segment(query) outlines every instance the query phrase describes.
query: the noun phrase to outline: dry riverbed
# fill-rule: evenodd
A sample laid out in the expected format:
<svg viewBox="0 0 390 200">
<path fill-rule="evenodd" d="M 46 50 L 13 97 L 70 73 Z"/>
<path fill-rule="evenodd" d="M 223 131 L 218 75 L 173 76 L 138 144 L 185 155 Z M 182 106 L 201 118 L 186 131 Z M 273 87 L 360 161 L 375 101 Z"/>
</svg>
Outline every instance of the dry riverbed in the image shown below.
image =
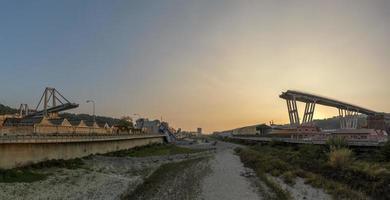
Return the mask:
<svg viewBox="0 0 390 200">
<path fill-rule="evenodd" d="M 82 159 L 82 165 L 71 169 L 60 167 L 50 167 L 34 169 L 33 172 L 47 175 L 46 179 L 29 183 L 0 183 L 0 199 L 100 199 L 104 200 L 131 199 L 146 199 L 150 200 L 181 199 L 213 200 L 268 199 L 277 197 L 272 189 L 258 178 L 253 170 L 245 167 L 241 162 L 239 157 L 235 154 L 234 149 L 241 146 L 235 144 L 218 142 L 216 143 L 208 143 L 194 144 L 182 143 L 177 146 L 149 147 L 144 149 L 118 152 L 107 155 L 93 156 Z M 290 194 L 291 199 L 328 199 L 329 197 L 320 190 L 314 189 L 299 180 L 293 186 L 285 184 L 282 180 L 270 178 L 276 184 L 286 192 Z"/>
<path fill-rule="evenodd" d="M 130 194 L 148 177 L 161 166 L 167 163 L 179 162 L 191 159 L 197 159 L 210 156 L 208 151 L 188 154 L 168 155 L 143 157 L 122 157 L 100 156 L 92 156 L 83 160 L 84 164 L 76 169 L 70 169 L 54 167 L 38 169 L 34 169 L 33 172 L 38 173 L 47 174 L 47 179 L 30 183 L 0 183 L 0 199 L 26 199 L 30 200 L 37 199 L 100 199 L 104 200 L 117 199 L 122 199 Z"/>
</svg>

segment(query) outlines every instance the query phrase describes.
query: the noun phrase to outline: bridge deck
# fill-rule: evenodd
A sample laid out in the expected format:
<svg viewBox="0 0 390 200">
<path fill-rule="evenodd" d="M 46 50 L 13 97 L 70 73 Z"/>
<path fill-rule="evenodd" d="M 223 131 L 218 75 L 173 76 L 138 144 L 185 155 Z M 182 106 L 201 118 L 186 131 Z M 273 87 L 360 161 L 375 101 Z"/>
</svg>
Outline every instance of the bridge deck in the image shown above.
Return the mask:
<svg viewBox="0 0 390 200">
<path fill-rule="evenodd" d="M 291 90 L 286 91 L 288 92 L 283 92 L 280 96 L 280 98 L 291 100 L 295 98 L 295 100 L 307 103 L 310 102 L 316 102 L 316 104 L 338 108 L 352 111 L 356 111 L 356 112 L 368 115 L 374 115 L 378 114 L 378 113 L 372 110 L 368 109 L 358 106 L 329 98 L 316 95 L 308 93 Z"/>
</svg>

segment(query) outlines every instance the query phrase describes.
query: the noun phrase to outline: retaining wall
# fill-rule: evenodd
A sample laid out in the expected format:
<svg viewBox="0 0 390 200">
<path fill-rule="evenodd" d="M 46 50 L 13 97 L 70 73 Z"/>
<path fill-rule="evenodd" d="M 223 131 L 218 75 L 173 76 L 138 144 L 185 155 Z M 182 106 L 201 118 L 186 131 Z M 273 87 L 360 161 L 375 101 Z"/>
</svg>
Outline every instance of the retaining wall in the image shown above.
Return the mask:
<svg viewBox="0 0 390 200">
<path fill-rule="evenodd" d="M 0 169 L 8 169 L 27 165 L 47 160 L 56 159 L 68 159 L 79 158 L 93 154 L 102 153 L 106 153 L 121 150 L 129 149 L 134 147 L 157 143 L 163 143 L 163 136 L 148 137 L 143 137 L 145 138 L 138 137 L 127 139 L 115 140 L 99 141 L 77 142 L 39 143 L 40 142 L 28 143 L 6 143 L 0 144 Z"/>
</svg>

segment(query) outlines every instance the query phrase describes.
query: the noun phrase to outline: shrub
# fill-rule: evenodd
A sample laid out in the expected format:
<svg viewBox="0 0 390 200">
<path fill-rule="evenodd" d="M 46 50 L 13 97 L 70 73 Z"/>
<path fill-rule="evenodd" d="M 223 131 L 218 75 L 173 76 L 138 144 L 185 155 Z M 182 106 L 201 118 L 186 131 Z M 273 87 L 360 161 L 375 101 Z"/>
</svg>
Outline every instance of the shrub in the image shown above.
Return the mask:
<svg viewBox="0 0 390 200">
<path fill-rule="evenodd" d="M 286 172 L 282 174 L 282 178 L 285 183 L 290 185 L 294 185 L 295 183 L 295 178 L 296 178 L 294 173 L 290 171 L 286 171 Z"/>
<path fill-rule="evenodd" d="M 321 167 L 328 159 L 326 148 L 323 147 L 318 145 L 319 146 L 313 145 L 303 145 L 298 149 L 298 153 L 297 155 L 291 162 L 296 164 L 302 168 L 306 170 L 318 171 Z"/>
<path fill-rule="evenodd" d="M 352 152 L 350 149 L 344 148 L 340 148 L 342 149 L 334 149 L 330 152 L 329 157 L 329 163 L 332 167 L 340 169 L 344 169 L 345 168 L 352 163 Z"/>
<path fill-rule="evenodd" d="M 386 142 L 384 146 L 381 147 L 380 151 L 380 155 L 383 161 L 388 162 L 390 161 L 390 141 Z"/>
<path fill-rule="evenodd" d="M 345 138 L 343 137 L 335 136 L 337 137 L 332 137 L 328 139 L 326 143 L 329 147 L 330 150 L 335 149 L 339 149 L 348 147 L 348 144 Z"/>
<path fill-rule="evenodd" d="M 9 170 L 0 170 L 0 183 L 7 183 L 24 182 L 29 183 L 43 180 L 47 178 L 48 174 L 42 174 L 33 172 L 29 170 L 23 169 L 11 169 Z"/>
</svg>

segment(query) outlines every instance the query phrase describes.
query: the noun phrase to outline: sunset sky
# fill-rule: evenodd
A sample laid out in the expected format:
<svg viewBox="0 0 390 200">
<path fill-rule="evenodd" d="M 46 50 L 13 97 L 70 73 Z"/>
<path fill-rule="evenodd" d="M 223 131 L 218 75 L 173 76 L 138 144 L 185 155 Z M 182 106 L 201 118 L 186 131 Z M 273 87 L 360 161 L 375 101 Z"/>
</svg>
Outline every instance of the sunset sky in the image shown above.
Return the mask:
<svg viewBox="0 0 390 200">
<path fill-rule="evenodd" d="M 0 103 L 15 107 L 22 103 L 27 103 L 34 108 L 46 86 L 55 87 L 72 101 L 81 104 L 76 113 L 91 113 L 91 105 L 84 103 L 88 99 L 96 100 L 96 114 L 119 117 L 136 113 L 152 119 L 162 117 L 176 128 L 191 130 L 201 127 L 208 132 L 265 122 L 288 123 L 286 103 L 277 96 L 284 90 L 291 89 L 310 92 L 342 100 L 378 111 L 390 112 L 390 1 L 360 0 L 302 0 L 296 1 L 262 0 L 179 0 L 143 1 L 115 0 L 17 1 L 0 1 Z M 336 114 L 336 109 L 319 107 L 314 118 L 330 117 Z"/>
</svg>

